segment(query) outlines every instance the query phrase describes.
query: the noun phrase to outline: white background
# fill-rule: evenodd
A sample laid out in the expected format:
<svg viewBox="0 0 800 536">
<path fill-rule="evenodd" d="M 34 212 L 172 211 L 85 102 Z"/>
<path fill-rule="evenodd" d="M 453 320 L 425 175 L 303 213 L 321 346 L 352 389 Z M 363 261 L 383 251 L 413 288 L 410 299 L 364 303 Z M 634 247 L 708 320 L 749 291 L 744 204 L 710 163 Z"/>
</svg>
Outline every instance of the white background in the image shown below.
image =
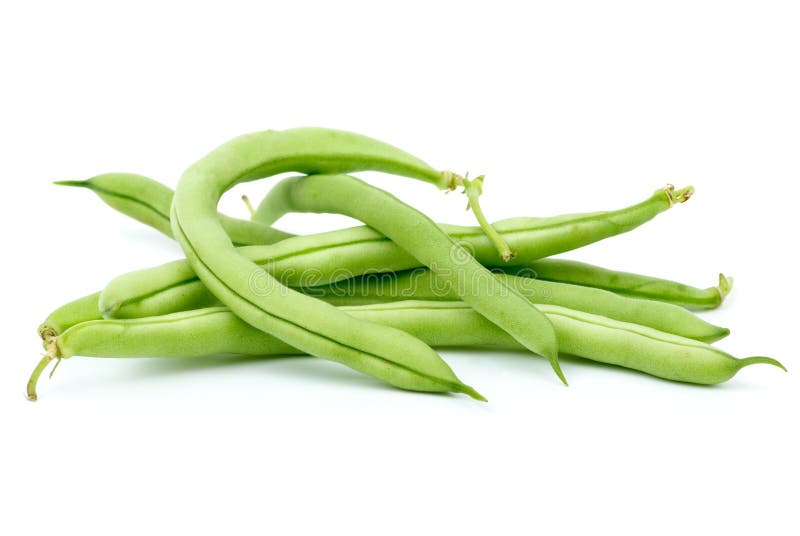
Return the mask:
<svg viewBox="0 0 800 536">
<path fill-rule="evenodd" d="M 0 11 L 3 209 L 2 412 L 0 530 L 5 534 L 315 533 L 614 534 L 798 534 L 798 395 L 796 251 L 800 132 L 800 18 L 790 2 L 540 2 L 521 9 L 516 3 L 309 3 L 271 2 L 172 5 L 164 2 L 110 3 L 73 1 L 61 3 L 29 2 Z M 675 384 L 615 368 L 565 360 L 569 389 L 561 386 L 543 359 L 522 354 L 443 352 L 460 377 L 489 396 L 489 405 L 458 396 L 430 396 L 397 391 L 334 364 L 308 358 L 226 364 L 222 358 L 177 362 L 75 358 L 62 364 L 53 379 L 40 382 L 40 402 L 25 402 L 22 387 L 40 352 L 35 328 L 50 310 L 70 299 L 97 290 L 115 275 L 180 257 L 176 244 L 103 206 L 90 192 L 57 188 L 50 180 L 84 178 L 107 171 L 137 171 L 174 186 L 183 169 L 221 142 L 246 131 L 316 125 L 357 131 L 396 144 L 439 167 L 488 174 L 483 205 L 490 218 L 619 208 L 642 199 L 667 182 L 696 185 L 697 196 L 635 232 L 568 254 L 573 258 L 710 286 L 720 270 L 736 277 L 736 289 L 723 308 L 706 316 L 734 331 L 720 346 L 739 356 L 769 354 L 785 361 L 790 374 L 768 367 L 749 367 L 728 384 L 711 389 Z M 462 196 L 442 196 L 428 185 L 379 175 L 361 174 L 442 221 L 470 224 Z M 285 229 L 306 233 L 349 224 L 341 217 L 284 218 Z M 258 199 L 272 183 L 262 180 L 239 189 Z M 227 213 L 245 216 L 236 194 L 222 202 Z"/>
</svg>

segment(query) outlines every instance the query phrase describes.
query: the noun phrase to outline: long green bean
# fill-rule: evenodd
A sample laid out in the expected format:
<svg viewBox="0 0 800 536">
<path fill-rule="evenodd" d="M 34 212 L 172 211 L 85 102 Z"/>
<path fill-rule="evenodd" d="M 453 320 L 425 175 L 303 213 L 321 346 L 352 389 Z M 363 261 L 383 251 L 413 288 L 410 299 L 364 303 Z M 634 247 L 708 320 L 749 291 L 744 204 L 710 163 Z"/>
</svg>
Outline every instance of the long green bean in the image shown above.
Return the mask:
<svg viewBox="0 0 800 536">
<path fill-rule="evenodd" d="M 525 267 L 513 267 L 499 266 L 501 270 L 516 274 L 521 270 L 540 279 L 563 282 L 608 290 L 621 295 L 670 303 L 692 309 L 713 309 L 719 307 L 733 287 L 733 279 L 720 274 L 718 286 L 701 289 L 673 281 L 638 274 L 607 269 L 584 263 L 562 259 L 542 259 L 531 263 Z"/>
<path fill-rule="evenodd" d="M 219 147 L 189 168 L 180 179 L 172 205 L 170 217 L 174 236 L 184 251 L 191 267 L 208 289 L 238 316 L 250 324 L 310 354 L 338 362 L 402 388 L 423 391 L 448 391 L 461 392 L 480 398 L 473 389 L 463 384 L 432 349 L 407 333 L 381 325 L 357 320 L 325 303 L 288 289 L 266 271 L 236 250 L 217 217 L 217 205 L 223 193 L 237 184 L 286 172 L 319 173 L 337 173 L 371 169 L 424 180 L 440 187 L 449 187 L 453 176 L 435 170 L 420 160 L 391 146 L 363 136 L 340 131 L 307 128 L 282 131 L 267 131 L 239 137 Z M 539 337 L 546 342 L 553 335 L 552 330 L 540 332 Z M 260 288 L 253 288 L 256 280 Z"/>
<path fill-rule="evenodd" d="M 607 317 L 615 320 L 642 325 L 664 332 L 706 342 L 714 342 L 728 335 L 730 330 L 709 323 L 682 307 L 667 303 L 621 296 L 605 290 L 500 273 L 498 277 L 509 287 L 520 293 L 539 308 L 542 305 L 552 305 Z M 456 289 L 453 284 L 438 277 L 428 269 L 415 269 L 411 271 L 369 274 L 323 286 L 301 288 L 303 292 L 338 306 L 346 306 L 393 302 L 400 300 L 450 301 L 459 299 L 460 295 L 472 293 L 474 282 L 468 279 L 462 283 L 468 288 Z"/>
<path fill-rule="evenodd" d="M 147 357 L 181 358 L 220 354 L 266 355 L 303 353 L 284 342 L 248 325 L 223 307 L 176 313 L 159 317 L 129 320 L 104 320 L 84 322 L 73 327 L 51 340 L 48 353 L 34 371 L 28 384 L 28 398 L 36 399 L 36 385 L 40 375 L 51 360 L 76 356 L 120 358 Z M 540 305 L 541 309 L 555 326 L 561 352 L 590 360 L 621 366 L 666 379 L 689 383 L 714 384 L 729 380 L 739 369 L 752 364 L 763 363 L 785 368 L 774 359 L 763 357 L 737 359 L 709 345 L 640 326 L 550 305 Z M 521 347 L 512 337 L 461 302 L 402 301 L 393 303 L 341 308 L 353 317 L 401 329 L 437 347 L 460 346 L 489 346 L 517 349 Z"/>
<path fill-rule="evenodd" d="M 323 212 L 344 214 L 362 221 L 391 240 L 429 268 L 439 282 L 449 284 L 456 296 L 473 307 L 478 312 L 507 332 L 525 347 L 549 359 L 554 370 L 562 381 L 566 382 L 557 360 L 557 342 L 549 320 L 527 299 L 514 288 L 506 285 L 503 278 L 495 276 L 457 243 L 430 219 L 385 191 L 347 175 L 313 175 L 284 179 L 278 186 L 286 191 L 285 200 L 288 204 L 288 212 Z"/>
<path fill-rule="evenodd" d="M 294 287 L 317 286 L 351 278 L 366 273 L 398 271 L 420 267 L 420 262 L 385 236 L 368 227 L 355 227 L 321 234 L 293 237 L 272 245 L 243 247 L 237 250 L 252 261 L 262 266 L 283 284 Z M 674 204 L 687 198 L 690 188 L 676 190 L 669 187 L 658 191 L 643 202 L 615 211 L 575 214 L 544 218 L 515 218 L 498 222 L 493 225 L 518 254 L 503 267 L 517 265 L 523 267 L 538 259 L 567 251 L 632 229 L 648 221 Z M 100 306 L 103 316 L 111 318 L 131 318 L 152 316 L 213 305 L 218 301 L 199 280 L 185 259 L 122 275 L 111 281 L 102 292 Z M 496 250 L 480 228 L 440 224 L 441 228 L 483 264 L 491 266 L 502 264 Z M 278 199 L 280 189 L 273 194 Z"/>
</svg>

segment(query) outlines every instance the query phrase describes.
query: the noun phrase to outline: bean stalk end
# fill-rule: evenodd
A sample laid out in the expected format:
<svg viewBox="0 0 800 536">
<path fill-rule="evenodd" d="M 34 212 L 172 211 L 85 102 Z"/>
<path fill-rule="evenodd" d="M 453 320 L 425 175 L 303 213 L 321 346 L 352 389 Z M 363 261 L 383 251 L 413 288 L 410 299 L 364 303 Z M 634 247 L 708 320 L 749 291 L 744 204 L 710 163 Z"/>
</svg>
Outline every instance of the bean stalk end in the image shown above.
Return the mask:
<svg viewBox="0 0 800 536">
<path fill-rule="evenodd" d="M 27 385 L 27 398 L 31 401 L 36 401 L 38 397 L 36 389 L 38 381 L 41 375 L 53 359 L 58 359 L 55 367 L 51 370 L 50 377 L 55 373 L 55 369 L 62 358 L 58 354 L 58 350 L 55 338 L 50 338 L 45 341 L 46 352 L 37 364 L 30 376 Z"/>
<path fill-rule="evenodd" d="M 463 192 L 468 198 L 467 210 L 472 210 L 481 228 L 490 240 L 503 261 L 507 262 L 514 258 L 515 254 L 505 240 L 489 222 L 484 214 L 479 201 L 485 176 L 482 175 L 472 180 L 468 180 L 468 175 L 462 176 L 448 172 L 444 172 L 449 174 L 450 180 L 450 189 L 454 190 L 458 185 L 464 188 Z"/>
</svg>

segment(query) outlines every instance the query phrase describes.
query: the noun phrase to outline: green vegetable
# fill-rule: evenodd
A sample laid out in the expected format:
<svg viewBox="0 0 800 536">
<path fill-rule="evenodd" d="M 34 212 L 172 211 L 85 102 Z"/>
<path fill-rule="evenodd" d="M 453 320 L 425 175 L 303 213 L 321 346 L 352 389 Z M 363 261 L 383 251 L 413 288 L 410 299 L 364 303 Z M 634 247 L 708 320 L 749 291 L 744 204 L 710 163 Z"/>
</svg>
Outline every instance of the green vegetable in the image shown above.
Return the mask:
<svg viewBox="0 0 800 536">
<path fill-rule="evenodd" d="M 156 181 L 140 175 L 128 173 L 108 173 L 80 181 L 58 181 L 54 184 L 86 188 L 94 192 L 108 205 L 120 212 L 171 237 L 172 233 L 169 217 L 173 196 L 172 190 Z M 290 234 L 274 229 L 267 225 L 234 218 L 219 214 L 223 226 L 233 242 L 238 245 L 269 244 L 288 238 Z"/>
<path fill-rule="evenodd" d="M 177 313 L 160 317 L 129 320 L 98 320 L 81 323 L 67 330 L 49 343 L 49 351 L 37 367 L 28 384 L 28 397 L 35 400 L 38 377 L 51 360 L 76 356 L 123 358 L 140 357 L 188 358 L 214 354 L 282 355 L 303 353 L 290 345 L 247 324 L 222 306 Z M 554 325 L 562 352 L 595 361 L 621 366 L 670 380 L 703 384 L 715 384 L 731 379 L 742 367 L 759 363 L 770 364 L 785 369 L 777 360 L 764 357 L 737 359 L 706 344 L 636 325 L 550 305 L 539 306 Z M 400 329 L 437 347 L 460 346 L 488 346 L 516 349 L 522 348 L 511 336 L 461 302 L 401 301 L 392 303 L 340 308 L 354 318 Z"/>
<path fill-rule="evenodd" d="M 272 245 L 238 248 L 240 253 L 264 268 L 284 285 L 295 287 L 319 286 L 369 273 L 400 271 L 420 267 L 419 261 L 385 236 L 369 227 L 355 227 L 350 229 L 291 238 Z M 518 263 L 523 267 L 537 259 L 586 245 L 610 236 L 628 231 L 648 221 L 671 206 L 676 200 L 685 199 L 690 187 L 677 191 L 669 187 L 658 191 L 643 202 L 615 211 L 565 215 L 548 218 L 515 218 L 498 222 L 493 225 L 518 254 L 507 265 Z M 113 318 L 132 318 L 152 316 L 213 305 L 219 302 L 199 280 L 185 259 L 122 275 L 111 281 L 102 292 L 100 305 L 103 316 Z M 484 265 L 496 265 L 502 261 L 493 246 L 480 228 L 439 224 L 440 228 Z M 284 197 L 289 184 L 278 183 L 261 205 L 271 204 L 277 213 L 284 214 L 289 208 Z M 513 269 L 505 265 L 501 269 Z"/>
<path fill-rule="evenodd" d="M 729 330 L 709 323 L 684 308 L 671 304 L 622 296 L 605 290 L 542 280 L 501 273 L 496 275 L 509 287 L 524 296 L 535 305 L 553 305 L 598 315 L 625 322 L 635 323 L 665 332 L 706 342 L 714 342 L 729 335 Z M 463 294 L 474 292 L 477 288 L 472 280 L 465 282 L 470 287 L 459 289 L 453 284 L 443 280 L 427 269 L 415 269 L 396 273 L 384 273 L 370 274 L 322 286 L 301 288 L 305 293 L 335 305 L 346 305 L 384 303 L 401 300 L 457 300 Z"/>
<path fill-rule="evenodd" d="M 621 295 L 670 303 L 692 309 L 713 309 L 719 307 L 732 288 L 733 279 L 720 274 L 718 286 L 701 289 L 673 281 L 627 272 L 615 271 L 580 262 L 557 259 L 543 259 L 530 263 L 527 267 L 517 268 L 500 268 L 513 273 L 521 270 L 540 279 L 570 283 L 609 290 Z"/>
<path fill-rule="evenodd" d="M 285 172 L 334 173 L 371 169 L 420 179 L 441 187 L 449 186 L 450 177 L 396 148 L 360 135 L 324 129 L 295 129 L 281 132 L 270 131 L 241 136 L 219 147 L 189 168 L 183 175 L 176 190 L 171 211 L 173 234 L 183 249 L 192 268 L 208 289 L 237 315 L 248 323 L 312 355 L 338 362 L 404 389 L 441 392 L 454 391 L 481 398 L 473 389 L 460 382 L 447 365 L 430 347 L 404 332 L 384 326 L 356 320 L 332 306 L 287 288 L 263 269 L 237 251 L 218 219 L 216 206 L 223 193 L 237 184 Z"/>
</svg>

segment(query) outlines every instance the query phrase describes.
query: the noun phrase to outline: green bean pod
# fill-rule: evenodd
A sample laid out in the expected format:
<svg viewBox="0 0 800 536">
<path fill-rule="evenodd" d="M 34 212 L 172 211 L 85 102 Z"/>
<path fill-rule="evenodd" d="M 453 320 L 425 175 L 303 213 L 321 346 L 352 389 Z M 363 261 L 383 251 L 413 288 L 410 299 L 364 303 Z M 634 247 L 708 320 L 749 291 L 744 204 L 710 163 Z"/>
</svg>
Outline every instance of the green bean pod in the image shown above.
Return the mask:
<svg viewBox="0 0 800 536">
<path fill-rule="evenodd" d="M 57 181 L 55 184 L 89 189 L 108 205 L 120 212 L 171 237 L 172 235 L 169 213 L 173 198 L 173 191 L 165 185 L 144 176 L 130 173 L 107 173 L 84 180 Z M 263 224 L 234 218 L 219 213 L 223 227 L 236 245 L 269 244 L 282 240 L 292 235 Z"/>
<path fill-rule="evenodd" d="M 595 314 L 625 322 L 635 323 L 684 337 L 710 343 L 728 336 L 731 330 L 710 323 L 679 306 L 664 302 L 624 296 L 605 290 L 503 273 L 499 275 L 507 285 L 515 289 L 533 303 L 539 305 L 553 305 Z M 451 284 L 438 281 L 429 270 L 419 268 L 401 272 L 371 273 L 327 285 L 300 287 L 300 291 L 334 305 L 362 305 L 402 300 L 451 300 L 459 298 Z M 186 310 L 217 306 L 220 302 L 208 292 L 200 294 L 201 300 L 194 300 L 183 293 L 184 287 L 179 285 L 150 298 L 121 309 L 133 318 L 152 316 L 148 308 L 154 301 L 173 304 L 182 304 Z M 53 332 L 59 333 L 71 325 L 83 321 L 101 318 L 95 297 L 84 315 L 60 314 L 69 318 L 69 322 L 51 319 L 58 314 L 53 314 L 42 326 L 59 326 Z M 60 309 L 71 309 L 70 304 Z M 187 277 L 193 273 L 187 269 Z"/>
<path fill-rule="evenodd" d="M 579 248 L 635 229 L 676 204 L 684 203 L 693 196 L 694 188 L 690 186 L 676 190 L 674 186 L 667 185 L 642 202 L 618 210 L 587 213 L 567 214 L 544 218 L 511 218 L 490 225 L 514 251 L 514 258 L 502 259 L 493 243 L 480 228 L 439 224 L 452 238 L 463 243 L 475 257 L 488 266 L 525 266 L 532 261 Z M 278 184 L 269 191 L 254 214 L 254 219 L 265 224 L 271 224 L 287 213 L 292 212 L 290 194 L 291 182 Z M 393 250 L 384 263 L 410 263 L 409 255 L 395 257 Z M 345 246 L 355 240 L 371 243 L 370 236 L 358 237 L 341 236 Z M 333 247 L 335 243 L 326 241 L 326 247 Z M 402 266 L 394 270 L 411 268 L 417 266 Z M 379 253 L 385 258 L 389 252 L 383 251 Z"/>
<path fill-rule="evenodd" d="M 536 278 L 552 281 L 557 281 L 609 290 L 621 295 L 670 303 L 690 309 L 714 309 L 720 306 L 732 288 L 733 279 L 720 274 L 718 286 L 701 289 L 673 281 L 627 272 L 615 271 L 584 263 L 560 259 L 543 259 L 529 263 L 526 267 L 510 267 L 500 266 L 501 270 L 513 273 L 523 270 L 529 273 L 534 273 Z"/>
<path fill-rule="evenodd" d="M 400 271 L 420 267 L 419 261 L 392 241 L 373 229 L 363 226 L 342 230 L 290 238 L 272 245 L 242 247 L 238 251 L 252 261 L 262 266 L 285 285 L 296 287 L 319 286 L 369 273 Z M 518 254 L 502 267 L 518 265 L 523 268 L 532 261 L 579 247 L 634 228 L 648 221 L 674 204 L 687 198 L 691 188 L 677 190 L 668 187 L 656 192 L 644 201 L 620 210 L 557 216 L 549 218 L 516 218 L 500 221 L 492 225 Z M 212 305 L 218 302 L 199 280 L 184 259 L 155 267 L 122 275 L 111 281 L 102 292 L 100 304 L 103 315 L 110 318 L 132 318 L 153 316 Z M 481 228 L 439 224 L 441 228 L 484 265 L 494 266 L 502 263 L 495 249 Z M 277 189 L 264 200 L 272 199 L 281 215 L 288 209 L 279 183 Z"/>
<path fill-rule="evenodd" d="M 431 270 L 438 282 L 450 285 L 454 295 L 470 305 L 479 313 L 503 329 L 524 346 L 533 352 L 547 357 L 559 378 L 567 384 L 558 362 L 557 340 L 547 318 L 536 309 L 530 301 L 512 287 L 505 285 L 504 279 L 496 276 L 482 265 L 429 218 L 387 192 L 348 175 L 313 175 L 284 179 L 279 186 L 287 193 L 284 197 L 289 212 L 340 213 L 362 221 L 391 240 Z"/>
<path fill-rule="evenodd" d="M 619 321 L 639 324 L 664 332 L 709 343 L 722 339 L 731 333 L 728 329 L 711 324 L 682 307 L 666 303 L 621 296 L 609 291 L 500 273 L 498 277 L 509 287 L 523 296 L 538 307 L 542 305 L 553 305 L 606 317 Z M 475 292 L 474 282 L 468 279 L 462 283 L 468 287 L 456 290 L 453 284 L 436 277 L 429 269 L 415 269 L 411 271 L 369 274 L 323 286 L 301 288 L 304 293 L 338 306 L 345 305 L 362 305 L 407 300 L 446 301 L 458 300 L 461 295 Z"/>
<path fill-rule="evenodd" d="M 188 169 L 180 180 L 174 196 L 170 218 L 174 236 L 182 248 L 193 270 L 210 291 L 238 316 L 250 324 L 310 354 L 337 362 L 405 389 L 442 392 L 461 392 L 477 398 L 482 398 L 473 389 L 463 384 L 435 351 L 421 341 L 400 330 L 357 320 L 332 306 L 287 288 L 266 271 L 238 252 L 217 218 L 217 205 L 223 193 L 237 184 L 286 172 L 319 173 L 336 173 L 371 169 L 419 179 L 443 188 L 451 186 L 452 174 L 439 172 L 420 160 L 389 145 L 357 134 L 318 128 L 303 128 L 284 131 L 268 131 L 241 136 L 217 148 Z"/>
<path fill-rule="evenodd" d="M 168 187 L 144 176 L 128 173 L 110 173 L 82 181 L 57 181 L 59 185 L 83 187 L 92 190 L 111 207 L 160 231 L 168 236 L 172 236 L 168 213 L 174 194 Z M 253 216 L 261 225 L 230 217 L 223 214 L 218 215 L 235 245 L 270 244 L 295 235 L 274 229 L 268 229 L 263 225 L 271 225 L 287 212 L 280 188 L 275 187 L 264 199 Z M 660 212 L 676 203 L 682 203 L 690 197 L 693 191 L 691 187 L 676 191 L 669 185 L 647 201 L 620 211 L 606 213 L 606 222 L 619 224 L 621 231 L 615 232 L 612 225 L 588 230 L 585 225 L 574 230 L 579 233 L 589 232 L 592 239 L 577 246 L 573 245 L 572 249 L 622 232 L 626 232 L 650 219 Z M 497 251 L 510 248 L 497 243 L 507 244 L 508 231 L 502 232 L 487 222 L 482 222 L 481 232 L 486 242 L 491 244 L 489 251 L 504 262 L 510 262 L 517 253 L 505 257 Z M 471 208 L 483 218 L 477 198 L 482 188 L 483 176 L 467 184 L 463 178 L 450 174 L 450 187 L 460 184 L 466 186 Z M 576 224 L 581 217 L 592 216 L 592 214 L 566 215 Z M 516 263 L 524 262 L 532 254 L 525 248 L 522 256 Z M 613 221 L 618 216 L 622 217 L 621 221 Z M 497 235 L 494 240 L 487 235 Z M 450 226 L 454 231 L 460 227 Z"/>
<path fill-rule="evenodd" d="M 83 187 L 92 190 L 111 207 L 172 237 L 169 225 L 168 214 L 174 192 L 166 186 L 144 176 L 128 173 L 109 173 L 83 181 L 59 181 L 55 184 Z M 686 201 L 693 190 L 689 188 L 676 191 L 668 186 L 646 201 L 619 211 L 604 212 L 558 216 L 570 218 L 562 224 L 576 224 L 585 223 L 587 218 L 604 215 L 606 223 L 616 223 L 625 232 L 647 221 L 672 204 Z M 223 225 L 231 236 L 234 243 L 247 245 L 270 244 L 295 235 L 277 230 L 268 231 L 263 226 L 220 214 Z M 262 223 L 271 224 L 287 212 L 279 184 L 265 197 L 254 217 Z M 525 232 L 517 224 L 498 232 L 506 239 L 519 246 L 516 240 L 524 241 L 521 250 L 525 253 L 514 262 L 524 264 L 527 258 L 541 254 L 526 247 L 529 241 L 524 238 L 511 239 L 510 234 Z M 579 233 L 589 233 L 591 239 L 573 247 L 578 247 L 610 236 L 608 225 L 595 229 L 589 229 L 585 224 L 574 230 Z M 439 224 L 454 236 L 465 231 L 476 231 L 476 228 Z M 537 228 L 542 231 L 548 224 L 557 224 L 556 218 L 543 218 Z M 486 252 L 477 252 L 483 259 L 495 253 L 493 247 L 488 247 Z M 470 247 L 475 247 L 473 236 L 464 236 Z M 358 238 L 366 240 L 375 237 L 377 233 L 369 233 Z M 516 218 L 532 225 L 536 218 Z M 495 224 L 501 228 L 515 220 Z M 483 229 L 477 235 L 485 234 Z M 489 243 L 487 238 L 483 245 Z"/>
<path fill-rule="evenodd" d="M 102 319 L 99 308 L 100 291 L 92 294 L 79 298 L 61 306 L 52 312 L 38 328 L 39 335 L 45 341 L 58 335 L 74 325 L 93 320 L 98 320 Z"/>
<path fill-rule="evenodd" d="M 492 297 L 488 300 L 489 305 L 504 304 L 504 314 L 518 318 L 525 315 L 525 307 L 515 311 L 513 298 L 523 296 L 534 303 L 541 303 L 555 295 L 559 305 L 628 321 L 638 319 L 640 324 L 647 325 L 670 332 L 674 329 L 681 335 L 702 340 L 713 341 L 728 335 L 729 330 L 709 324 L 681 308 L 639 300 L 627 300 L 607 292 L 568 285 L 538 282 L 528 278 L 500 277 L 505 286 L 487 287 L 481 276 L 485 273 L 485 269 L 470 270 L 479 264 L 465 252 L 449 247 L 449 255 L 436 254 L 446 251 L 446 243 L 438 244 L 419 222 L 410 222 L 401 226 L 415 229 L 413 233 L 399 233 L 397 240 L 392 234 L 394 228 L 381 224 L 382 213 L 371 208 L 386 206 L 381 200 L 391 195 L 350 177 L 317 175 L 286 179 L 274 187 L 262 203 L 262 207 L 267 206 L 269 214 L 283 214 L 291 212 L 340 212 L 363 221 L 395 242 L 399 246 L 410 253 L 426 248 L 429 253 L 423 264 L 435 268 L 431 271 L 414 271 L 399 282 L 400 292 L 413 293 L 412 297 L 420 299 L 461 299 L 480 312 L 487 295 Z M 411 239 L 404 242 L 407 235 Z"/>
<path fill-rule="evenodd" d="M 76 325 L 52 340 L 50 351 L 36 368 L 28 384 L 28 396 L 35 401 L 37 379 L 51 360 L 76 356 L 119 358 L 144 357 L 178 358 L 222 354 L 261 355 L 286 355 L 303 353 L 284 342 L 244 323 L 224 307 L 175 313 L 161 317 L 128 320 L 107 320 L 91 321 Z M 540 305 L 541 309 L 555 326 L 561 352 L 586 359 L 621 366 L 671 380 L 701 384 L 716 384 L 729 379 L 745 366 L 762 362 L 786 369 L 774 359 L 762 357 L 737 359 L 706 344 L 664 333 L 649 328 L 550 305 Z M 353 317 L 390 326 L 407 332 L 436 347 L 481 346 L 516 349 L 522 348 L 511 336 L 461 302 L 402 301 L 393 303 L 340 308 Z"/>
</svg>

